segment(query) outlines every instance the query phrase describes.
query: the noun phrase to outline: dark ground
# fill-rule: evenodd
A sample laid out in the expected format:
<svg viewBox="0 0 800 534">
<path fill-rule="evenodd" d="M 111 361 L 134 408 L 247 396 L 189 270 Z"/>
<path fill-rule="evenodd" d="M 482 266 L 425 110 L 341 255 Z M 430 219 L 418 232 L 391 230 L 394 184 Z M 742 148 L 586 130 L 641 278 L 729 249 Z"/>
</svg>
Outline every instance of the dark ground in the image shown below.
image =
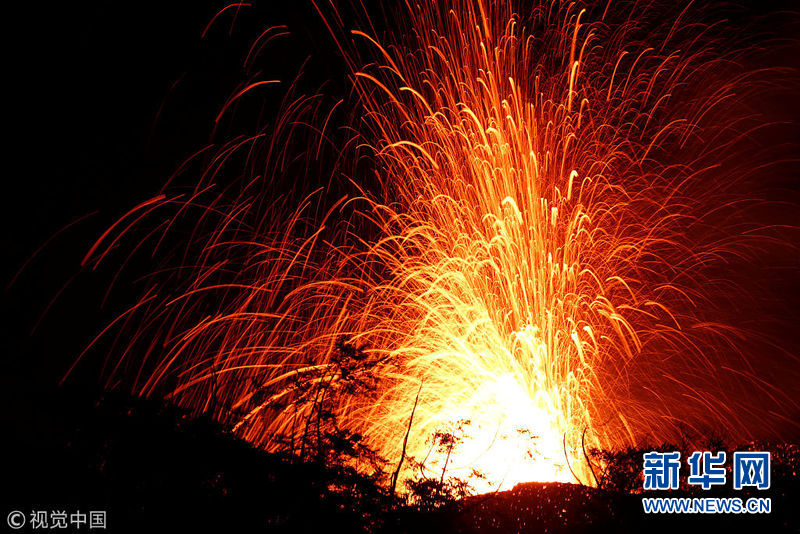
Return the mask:
<svg viewBox="0 0 800 534">
<path fill-rule="evenodd" d="M 51 437 L 23 450 L 7 449 L 3 481 L 8 498 L 4 500 L 4 514 L 11 510 L 107 510 L 109 532 L 211 531 L 233 532 L 354 532 L 366 529 L 395 532 L 532 532 L 624 532 L 628 533 L 751 532 L 759 534 L 796 530 L 800 525 L 797 508 L 800 485 L 795 466 L 788 470 L 773 465 L 773 487 L 757 495 L 772 497 L 773 512 L 768 516 L 645 516 L 641 509 L 641 495 L 626 495 L 563 483 L 531 483 L 518 485 L 513 490 L 473 497 L 439 512 L 391 511 L 364 505 L 349 495 L 333 494 L 325 489 L 331 478 L 320 469 L 310 464 L 292 465 L 278 457 L 256 449 L 222 431 L 218 425 L 205 419 L 191 419 L 178 409 L 157 402 L 116 395 L 97 396 L 68 393 L 52 406 L 53 423 Z M 729 496 L 746 497 L 744 492 L 727 492 Z M 726 495 L 710 491 L 702 496 Z"/>
</svg>

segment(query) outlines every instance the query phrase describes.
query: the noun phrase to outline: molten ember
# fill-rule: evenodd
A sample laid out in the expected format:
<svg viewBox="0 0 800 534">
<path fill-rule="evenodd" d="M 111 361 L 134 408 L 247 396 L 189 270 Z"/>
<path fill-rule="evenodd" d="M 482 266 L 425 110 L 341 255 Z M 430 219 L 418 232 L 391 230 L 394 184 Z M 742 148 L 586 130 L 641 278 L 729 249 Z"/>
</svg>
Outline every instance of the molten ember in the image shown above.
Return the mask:
<svg viewBox="0 0 800 534">
<path fill-rule="evenodd" d="M 316 405 L 331 401 L 332 417 L 395 467 L 405 450 L 402 481 L 422 472 L 469 478 L 477 491 L 489 491 L 527 481 L 595 482 L 584 452 L 594 447 L 614 448 L 672 436 L 683 426 L 715 429 L 727 437 L 744 438 L 737 392 L 756 382 L 745 361 L 741 330 L 727 322 L 719 272 L 729 259 L 755 254 L 758 228 L 729 215 L 741 209 L 740 186 L 750 170 L 732 165 L 752 126 L 736 104 L 757 86 L 747 74 L 729 75 L 731 58 L 716 49 L 706 27 L 691 23 L 683 11 L 667 16 L 649 5 L 589 6 L 557 2 L 515 7 L 506 1 L 460 0 L 450 3 L 423 0 L 398 10 L 399 37 L 341 26 L 335 9 L 318 9 L 352 71 L 352 97 L 326 108 L 309 96 L 289 101 L 276 124 L 250 136 L 237 137 L 218 150 L 190 192 L 166 191 L 136 207 L 95 244 L 84 263 L 96 266 L 132 228 L 147 227 L 165 266 L 147 279 L 142 299 L 114 323 L 129 325 L 107 367 L 108 384 L 128 383 L 138 395 L 161 395 L 198 414 L 207 412 L 248 441 L 273 452 L 302 439 Z M 329 157 L 329 185 L 294 202 L 290 193 L 277 199 L 269 184 L 293 164 L 310 173 Z M 315 403 L 299 402 L 298 383 L 322 385 L 359 377 L 370 380 L 370 388 L 340 387 Z M 276 90 L 276 80 L 243 85 L 221 109 L 218 126 L 240 102 Z M 218 185 L 218 174 L 243 154 L 246 169 L 235 183 Z M 165 236 L 187 222 L 192 229 L 176 247 Z M 290 142 L 309 124 L 319 135 L 315 142 Z M 270 28 L 254 44 L 254 54 L 283 29 Z M 341 366 L 343 346 L 358 365 Z M 445 433 L 455 442 L 448 448 L 436 440 Z M 349 106 L 353 119 L 342 120 L 338 111 Z"/>
</svg>

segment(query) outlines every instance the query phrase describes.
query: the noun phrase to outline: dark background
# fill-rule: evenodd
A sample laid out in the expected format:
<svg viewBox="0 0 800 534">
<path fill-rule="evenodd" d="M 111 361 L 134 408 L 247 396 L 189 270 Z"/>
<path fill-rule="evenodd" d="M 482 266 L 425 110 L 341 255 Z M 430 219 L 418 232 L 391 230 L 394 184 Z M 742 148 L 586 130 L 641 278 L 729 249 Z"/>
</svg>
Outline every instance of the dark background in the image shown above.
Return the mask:
<svg viewBox="0 0 800 534">
<path fill-rule="evenodd" d="M 234 23 L 233 9 L 221 15 L 204 40 L 200 34 L 224 2 L 204 1 L 171 2 L 80 2 L 42 3 L 5 12 L 4 77 L 3 122 L 5 155 L 2 173 L 2 267 L 0 271 L 2 298 L 1 343 L 2 353 L 0 426 L 14 451 L 3 458 L 8 464 L 29 462 L 62 426 L 71 424 L 63 415 L 74 406 L 90 404 L 101 392 L 91 363 L 61 388 L 57 382 L 94 335 L 139 295 L 137 290 L 123 285 L 100 307 L 111 271 L 81 272 L 80 261 L 95 239 L 116 219 L 142 200 L 151 197 L 183 160 L 213 139 L 214 118 L 224 102 L 242 81 L 242 60 L 252 40 L 267 26 L 286 23 L 295 35 L 259 62 L 260 78 L 292 79 L 305 57 L 312 56 L 300 89 L 314 90 L 327 81 L 327 92 L 333 96 L 346 92 L 345 67 L 309 1 L 257 2 L 256 8 L 241 8 Z M 792 8 L 793 1 L 756 2 L 737 12 L 744 26 L 766 15 L 757 27 L 770 34 L 791 37 L 789 19 L 774 13 Z M 800 319 L 799 285 L 795 278 L 775 281 L 796 317 Z M 796 99 L 764 104 L 780 120 L 800 118 Z M 774 64 L 799 67 L 798 56 L 789 49 L 776 49 Z M 264 93 L 263 117 L 275 112 L 281 93 Z M 787 175 L 780 197 L 798 195 L 797 173 Z M 782 135 L 795 136 L 797 127 L 784 129 Z"/>
<path fill-rule="evenodd" d="M 206 145 L 224 143 L 231 132 L 252 131 L 276 115 L 284 90 L 260 92 L 238 124 L 225 116 L 215 134 L 214 120 L 227 98 L 248 78 L 293 80 L 307 58 L 297 91 L 313 93 L 324 83 L 332 97 L 343 92 L 344 66 L 310 2 L 260 2 L 255 7 L 225 10 L 203 38 L 204 29 L 226 2 L 214 1 L 136 2 L 92 1 L 76 3 L 56 2 L 10 7 L 3 19 L 12 32 L 4 34 L 6 113 L 5 169 L 2 174 L 2 227 L 3 261 L 0 270 L 2 367 L 0 371 L 0 425 L 4 451 L 0 472 L 3 529 L 8 510 L 109 510 L 110 531 L 161 530 L 165 525 L 219 526 L 268 499 L 281 499 L 264 488 L 263 477 L 275 475 L 276 466 L 250 449 L 221 438 L 215 425 L 201 420 L 187 427 L 181 413 L 166 410 L 162 403 L 132 402 L 123 395 L 107 396 L 98 381 L 102 357 L 91 353 L 62 387 L 59 382 L 75 359 L 101 329 L 139 298 L 140 287 L 131 282 L 154 267 L 145 255 L 134 260 L 128 273 L 105 300 L 105 292 L 121 260 L 120 256 L 93 272 L 81 269 L 80 262 L 92 244 L 114 221 L 144 199 L 151 198 L 183 161 Z M 265 28 L 275 25 L 289 25 L 292 36 L 272 42 L 248 73 L 241 64 L 252 42 Z M 231 486 L 245 489 L 232 500 L 225 501 Z M 221 511 L 222 501 L 234 503 L 235 510 Z M 251 521 L 263 527 L 261 513 Z"/>
<path fill-rule="evenodd" d="M 14 140 L 3 176 L 3 202 L 2 327 L 4 357 L 0 388 L 9 398 L 0 416 L 4 427 L 20 425 L 19 438 L 36 442 L 47 437 L 48 403 L 57 382 L 77 356 L 106 323 L 133 302 L 138 291 L 122 283 L 102 302 L 114 269 L 101 267 L 96 273 L 81 271 L 79 263 L 97 237 L 115 220 L 144 199 L 151 198 L 183 161 L 201 148 L 222 139 L 230 126 L 223 117 L 220 133 L 213 137 L 214 120 L 226 99 L 246 80 L 242 63 L 251 42 L 268 26 L 286 24 L 294 34 L 270 46 L 252 73 L 262 72 L 258 79 L 293 80 L 307 56 L 316 56 L 306 66 L 298 89 L 313 91 L 326 81 L 330 93 L 341 92 L 344 66 L 309 2 L 261 3 L 255 8 L 227 9 L 202 39 L 204 28 L 225 3 L 215 1 L 122 3 L 108 2 L 41 4 L 7 21 L 23 30 L 9 45 L 14 52 L 9 58 L 20 73 L 5 79 L 14 96 L 8 99 Z M 274 116 L 282 96 L 281 91 L 264 91 L 255 122 Z M 79 373 L 67 388 L 95 388 L 96 380 L 88 373 Z M 133 269 L 153 268 L 140 258 Z"/>
</svg>

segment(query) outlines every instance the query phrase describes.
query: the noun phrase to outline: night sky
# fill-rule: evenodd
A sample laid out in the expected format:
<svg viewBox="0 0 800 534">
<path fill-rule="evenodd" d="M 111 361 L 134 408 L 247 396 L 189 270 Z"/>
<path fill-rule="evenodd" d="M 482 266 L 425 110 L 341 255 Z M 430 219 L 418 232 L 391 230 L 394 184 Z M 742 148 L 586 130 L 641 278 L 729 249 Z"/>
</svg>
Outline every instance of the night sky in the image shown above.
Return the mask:
<svg viewBox="0 0 800 534">
<path fill-rule="evenodd" d="M 228 31 L 233 17 L 221 18 L 202 40 L 202 31 L 223 4 L 216 2 L 87 2 L 76 4 L 39 5 L 34 13 L 20 13 L 16 19 L 24 31 L 15 40 L 11 61 L 21 72 L 10 85 L 15 97 L 8 100 L 16 134 L 4 181 L 6 205 L 3 211 L 4 255 L 1 278 L 6 289 L 3 298 L 5 356 L 1 388 L 16 409 L 2 411 L 3 421 L 23 425 L 22 439 L 40 439 L 29 433 L 45 429 L 33 421 L 47 418 L 47 400 L 64 371 L 98 331 L 137 297 L 138 290 L 121 283 L 104 304 L 102 299 L 115 267 L 93 273 L 81 272 L 80 262 L 90 246 L 106 228 L 138 202 L 153 195 L 186 158 L 204 146 L 224 138 L 225 131 L 212 138 L 214 119 L 224 102 L 242 80 L 242 61 L 253 38 L 269 25 L 287 24 L 296 34 L 258 66 L 264 74 L 284 80 L 294 78 L 303 60 L 314 53 L 300 87 L 313 91 L 328 79 L 327 91 L 341 93 L 344 64 L 335 54 L 309 4 L 289 9 L 266 5 L 240 13 L 232 36 Z M 255 120 L 275 115 L 281 94 L 272 91 L 259 102 Z M 95 369 L 79 375 L 69 387 L 77 389 L 97 387 Z M 132 272 L 154 267 L 143 260 Z M 18 270 L 46 243 L 18 276 Z"/>
</svg>

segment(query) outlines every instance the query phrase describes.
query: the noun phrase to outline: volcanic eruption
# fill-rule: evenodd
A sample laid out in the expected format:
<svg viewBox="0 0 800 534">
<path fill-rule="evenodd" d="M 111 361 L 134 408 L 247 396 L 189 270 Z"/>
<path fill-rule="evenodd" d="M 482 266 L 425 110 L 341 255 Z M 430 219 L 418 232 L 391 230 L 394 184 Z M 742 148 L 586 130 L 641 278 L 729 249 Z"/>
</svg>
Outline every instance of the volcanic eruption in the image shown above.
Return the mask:
<svg viewBox="0 0 800 534">
<path fill-rule="evenodd" d="M 197 414 L 208 413 L 246 440 L 269 451 L 300 451 L 307 435 L 334 424 L 360 436 L 393 470 L 403 458 L 401 480 L 429 473 L 467 478 L 481 492 L 529 481 L 595 482 L 585 451 L 670 439 L 687 428 L 700 432 L 712 428 L 727 439 L 742 439 L 788 416 L 796 402 L 763 377 L 775 363 L 754 353 L 763 344 L 731 310 L 757 309 L 757 292 L 735 269 L 782 239 L 757 213 L 761 204 L 753 187 L 772 156 L 751 142 L 768 125 L 745 105 L 769 84 L 762 71 L 743 69 L 737 61 L 742 52 L 725 44 L 725 26 L 693 23 L 693 10 L 638 2 L 512 2 L 504 0 L 423 0 L 398 6 L 388 31 L 376 32 L 367 13 L 356 28 L 344 22 L 335 4 L 313 4 L 350 69 L 348 97 L 330 102 L 324 94 L 297 95 L 287 81 L 249 77 L 219 109 L 217 130 L 244 100 L 287 94 L 276 121 L 200 151 L 191 161 L 203 167 L 187 188 L 168 182 L 160 193 L 138 204 L 98 239 L 83 261 L 94 268 L 124 242 L 154 255 L 160 266 L 143 279 L 142 297 L 100 334 L 119 336 L 103 370 L 108 387 L 128 387 L 138 395 L 164 397 Z M 245 67 L 287 29 L 270 26 L 254 40 Z M 219 12 L 214 24 L 242 5 L 233 4 Z"/>
</svg>

